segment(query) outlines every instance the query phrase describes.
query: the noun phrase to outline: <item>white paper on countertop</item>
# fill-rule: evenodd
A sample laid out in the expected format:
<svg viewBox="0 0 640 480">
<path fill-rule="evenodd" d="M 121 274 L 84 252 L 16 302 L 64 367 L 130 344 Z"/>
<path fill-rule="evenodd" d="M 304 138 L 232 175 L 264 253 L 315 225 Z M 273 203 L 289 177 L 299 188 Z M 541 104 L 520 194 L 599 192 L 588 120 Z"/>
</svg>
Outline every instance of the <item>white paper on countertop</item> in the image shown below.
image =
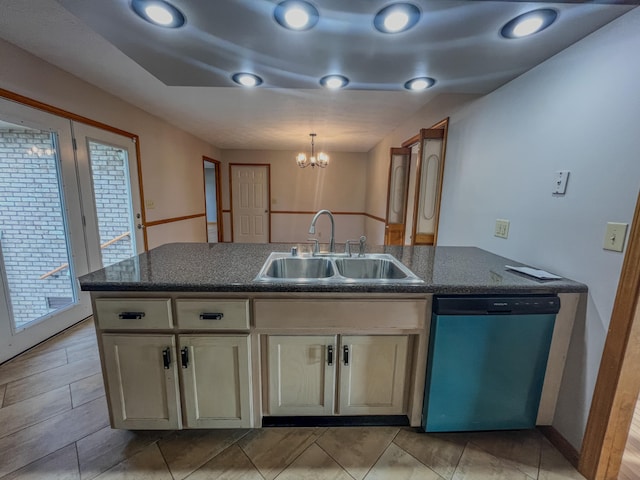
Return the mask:
<svg viewBox="0 0 640 480">
<path fill-rule="evenodd" d="M 529 267 L 517 267 L 508 265 L 504 265 L 506 269 L 516 271 L 533 277 L 539 279 L 543 280 L 556 279 L 561 279 L 562 277 L 548 272 L 543 270 L 536 269 Z"/>
</svg>

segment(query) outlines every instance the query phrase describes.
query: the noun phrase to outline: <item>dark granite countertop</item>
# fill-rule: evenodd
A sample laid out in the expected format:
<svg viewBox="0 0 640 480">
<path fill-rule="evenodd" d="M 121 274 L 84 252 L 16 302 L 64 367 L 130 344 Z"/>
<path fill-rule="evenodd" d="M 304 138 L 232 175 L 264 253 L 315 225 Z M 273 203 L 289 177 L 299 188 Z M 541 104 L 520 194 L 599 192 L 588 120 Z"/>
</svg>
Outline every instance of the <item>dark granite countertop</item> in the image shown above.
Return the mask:
<svg viewBox="0 0 640 480">
<path fill-rule="evenodd" d="M 539 294 L 569 292 L 587 292 L 586 285 L 567 279 L 541 281 L 516 272 L 506 270 L 505 265 L 519 266 L 523 264 L 474 247 L 430 247 L 426 246 L 404 247 L 367 246 L 367 253 L 389 253 L 397 258 L 425 282 L 413 284 L 399 282 L 339 284 L 323 283 L 267 283 L 253 280 L 272 251 L 288 252 L 292 244 L 178 243 L 164 245 L 137 256 L 81 277 L 80 284 L 84 291 L 145 291 L 229 292 L 408 293 L 475 294 Z M 309 244 L 300 244 L 300 252 L 309 252 Z"/>
</svg>

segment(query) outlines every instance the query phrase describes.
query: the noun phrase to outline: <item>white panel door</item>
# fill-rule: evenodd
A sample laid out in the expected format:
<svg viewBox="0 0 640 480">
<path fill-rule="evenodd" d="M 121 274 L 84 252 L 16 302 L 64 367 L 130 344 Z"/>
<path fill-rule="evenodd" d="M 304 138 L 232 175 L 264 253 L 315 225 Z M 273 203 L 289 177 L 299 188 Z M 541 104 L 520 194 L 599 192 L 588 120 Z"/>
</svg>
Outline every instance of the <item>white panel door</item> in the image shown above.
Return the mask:
<svg viewBox="0 0 640 480">
<path fill-rule="evenodd" d="M 269 243 L 269 167 L 265 165 L 231 165 L 232 189 L 232 208 L 233 212 L 232 223 L 233 241 L 240 243 Z"/>
</svg>

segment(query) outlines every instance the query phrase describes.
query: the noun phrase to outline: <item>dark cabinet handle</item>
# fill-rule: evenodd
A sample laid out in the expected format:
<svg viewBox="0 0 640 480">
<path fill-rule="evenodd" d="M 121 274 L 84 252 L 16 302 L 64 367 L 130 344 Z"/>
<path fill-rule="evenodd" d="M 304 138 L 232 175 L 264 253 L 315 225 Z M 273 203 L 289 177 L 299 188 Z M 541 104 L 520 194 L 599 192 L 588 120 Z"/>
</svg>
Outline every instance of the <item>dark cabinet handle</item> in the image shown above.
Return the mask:
<svg viewBox="0 0 640 480">
<path fill-rule="evenodd" d="M 181 360 L 182 368 L 184 369 L 188 367 L 189 360 L 189 356 L 188 347 L 183 347 L 181 350 Z"/>
<path fill-rule="evenodd" d="M 128 320 L 142 319 L 145 315 L 145 312 L 122 312 L 118 315 L 119 319 Z"/>
<path fill-rule="evenodd" d="M 343 362 L 345 366 L 348 366 L 349 364 L 349 346 L 345 345 L 344 347 L 343 345 Z"/>
<path fill-rule="evenodd" d="M 203 320 L 222 320 L 224 315 L 222 314 L 224 313 L 201 313 L 200 315 L 200 319 Z"/>
<path fill-rule="evenodd" d="M 327 362 L 328 366 L 332 366 L 333 364 L 333 359 L 334 347 L 331 345 L 330 344 L 327 348 L 327 358 L 328 358 Z"/>
<path fill-rule="evenodd" d="M 167 347 L 163 349 L 162 353 L 164 369 L 169 369 L 171 364 L 171 356 L 170 349 L 171 348 Z"/>
</svg>

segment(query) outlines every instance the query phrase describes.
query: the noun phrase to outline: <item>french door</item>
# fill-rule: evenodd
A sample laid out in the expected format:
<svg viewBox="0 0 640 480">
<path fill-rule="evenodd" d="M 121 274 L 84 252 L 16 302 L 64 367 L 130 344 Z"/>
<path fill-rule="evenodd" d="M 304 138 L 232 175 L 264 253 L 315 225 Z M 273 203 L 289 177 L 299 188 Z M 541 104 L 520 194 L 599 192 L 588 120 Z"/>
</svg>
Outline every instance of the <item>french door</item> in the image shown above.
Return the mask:
<svg viewBox="0 0 640 480">
<path fill-rule="evenodd" d="M 83 126 L 61 117 L 0 98 L 0 362 L 7 360 L 91 314 L 89 294 L 80 291 L 77 278 L 106 264 L 126 258 L 142 250 L 138 230 L 133 227 L 137 205 L 131 199 L 131 192 L 138 192 L 136 170 L 135 189 L 131 189 L 131 177 L 126 159 L 136 159 L 134 150 L 127 149 L 123 139 L 111 138 L 102 131 L 85 131 Z M 128 192 L 124 197 L 117 189 L 125 181 Z M 103 236 L 110 236 L 116 229 L 119 233 L 105 242 Z M 78 150 L 74 150 L 74 131 Z M 118 160 L 122 167 L 118 173 Z"/>
</svg>

